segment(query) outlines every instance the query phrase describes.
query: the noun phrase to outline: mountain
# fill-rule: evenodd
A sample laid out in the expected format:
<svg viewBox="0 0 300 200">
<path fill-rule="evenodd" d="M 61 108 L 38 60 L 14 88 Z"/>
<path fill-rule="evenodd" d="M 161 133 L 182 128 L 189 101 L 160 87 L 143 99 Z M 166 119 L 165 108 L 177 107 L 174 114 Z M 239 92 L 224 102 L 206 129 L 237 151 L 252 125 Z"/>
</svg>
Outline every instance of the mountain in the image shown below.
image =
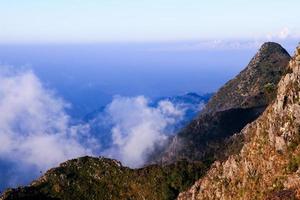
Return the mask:
<svg viewBox="0 0 300 200">
<path fill-rule="evenodd" d="M 265 109 L 269 103 L 273 101 L 276 95 L 276 90 L 277 84 L 282 76 L 286 73 L 287 66 L 290 59 L 288 52 L 276 43 L 269 42 L 262 45 L 258 53 L 252 59 L 246 68 L 242 71 L 233 79 L 226 83 L 210 100 L 200 115 L 178 133 L 160 155 L 154 158 L 156 163 L 171 163 L 183 159 L 187 159 L 192 161 L 199 160 L 209 163 L 217 159 L 221 159 L 225 158 L 234 150 L 238 150 L 242 145 L 233 143 L 230 137 L 241 130 L 244 126 L 257 118 Z M 225 150 L 223 146 L 231 146 Z"/>
<path fill-rule="evenodd" d="M 215 94 L 201 113 L 188 125 L 173 138 L 165 150 L 154 159 L 158 164 L 151 165 L 138 169 L 132 169 L 122 166 L 118 161 L 104 158 L 83 157 L 65 162 L 58 167 L 50 170 L 42 177 L 28 186 L 8 190 L 1 196 L 0 200 L 43 199 L 155 199 L 175 199 L 180 192 L 179 199 L 221 199 L 226 196 L 223 200 L 232 199 L 240 199 L 232 195 L 238 194 L 243 195 L 250 194 L 250 189 L 265 186 L 264 183 L 274 178 L 275 182 L 268 183 L 268 186 L 274 184 L 277 190 L 265 192 L 271 197 L 278 194 L 284 195 L 296 192 L 290 189 L 283 189 L 281 182 L 276 182 L 286 164 L 289 170 L 296 175 L 300 159 L 296 155 L 285 153 L 285 140 L 292 143 L 286 149 L 295 148 L 292 152 L 297 152 L 297 143 L 299 139 L 288 140 L 295 134 L 289 135 L 289 124 L 300 115 L 296 109 L 292 113 L 290 105 L 298 105 L 300 91 L 298 91 L 298 81 L 280 82 L 277 95 L 277 85 L 280 79 L 284 76 L 294 80 L 300 80 L 300 68 L 298 68 L 299 74 L 295 74 L 287 67 L 291 56 L 277 43 L 265 43 L 246 68 L 235 78 L 227 83 Z M 270 136 L 275 146 L 280 147 L 273 152 L 268 151 L 266 139 L 270 130 L 275 132 Z M 300 126 L 295 122 L 294 126 L 291 126 L 293 133 L 297 133 Z M 274 108 L 278 109 L 278 115 L 268 115 L 264 113 L 272 113 Z M 238 156 L 241 149 L 241 154 L 245 153 L 244 157 L 250 156 L 248 161 Z M 258 122 L 265 115 L 268 123 Z M 245 183 L 245 190 L 238 188 Z M 273 108 L 265 107 L 279 103 Z M 262 132 L 263 137 L 254 138 Z M 215 164 L 211 167 L 212 162 L 219 160 Z M 232 186 L 232 190 L 227 189 L 228 185 Z M 279 160 L 272 160 L 282 155 Z M 262 172 L 266 172 L 267 176 L 263 176 Z M 263 112 L 263 116 L 257 119 Z M 270 161 L 264 163 L 264 159 Z M 278 166 L 284 166 L 279 170 Z M 259 195 L 259 191 L 253 195 Z M 273 126 L 268 126 L 269 122 Z M 291 183 L 296 179 L 291 179 Z M 257 168 L 262 163 L 261 167 Z"/>
<path fill-rule="evenodd" d="M 202 176 L 204 172 L 203 164 L 199 163 L 189 163 L 185 161 L 178 162 L 174 164 L 166 166 L 152 165 L 139 169 L 132 169 L 122 166 L 120 162 L 111 159 L 103 158 L 82 157 L 62 163 L 59 167 L 50 170 L 38 180 L 33 182 L 30 186 L 16 189 L 7 190 L 0 199 L 3 200 L 42 200 L 46 199 L 51 200 L 67 200 L 72 199 L 77 200 L 91 200 L 96 199 L 103 200 L 116 199 L 114 200 L 125 199 L 137 200 L 144 199 L 150 200 L 165 199 L 175 199 L 180 191 L 184 191 L 195 182 L 198 178 Z"/>
<path fill-rule="evenodd" d="M 239 134 L 245 138 L 245 143 L 239 153 L 231 156 L 223 162 L 217 161 L 203 178 L 197 181 L 193 187 L 185 193 L 181 193 L 178 199 L 183 200 L 188 199 L 201 200 L 220 199 L 224 200 L 235 199 L 239 199 L 248 200 L 252 199 L 261 200 L 285 200 L 300 199 L 300 128 L 300 48 L 297 48 L 296 54 L 289 63 L 289 73 L 282 78 L 278 85 L 277 95 L 275 100 L 256 121 L 246 126 Z"/>
</svg>

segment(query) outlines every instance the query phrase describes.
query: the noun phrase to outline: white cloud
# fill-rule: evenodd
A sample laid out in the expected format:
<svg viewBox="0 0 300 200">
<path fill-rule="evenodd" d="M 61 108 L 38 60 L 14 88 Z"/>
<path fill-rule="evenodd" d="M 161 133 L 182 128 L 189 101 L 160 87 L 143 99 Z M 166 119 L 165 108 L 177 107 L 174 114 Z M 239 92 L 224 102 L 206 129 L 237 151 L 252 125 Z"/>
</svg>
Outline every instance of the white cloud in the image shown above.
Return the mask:
<svg viewBox="0 0 300 200">
<path fill-rule="evenodd" d="M 154 48 L 149 49 L 149 51 L 167 52 L 171 51 L 195 51 L 206 50 L 204 51 L 211 50 L 241 50 L 256 49 L 264 42 L 260 40 L 246 40 L 242 41 L 226 40 L 208 40 L 206 41 L 200 41 L 181 43 L 177 43 L 169 44 L 165 46 Z"/>
<path fill-rule="evenodd" d="M 290 36 L 290 32 L 289 28 L 286 27 L 281 30 L 280 31 L 278 34 L 278 38 L 283 39 L 285 39 L 289 37 Z"/>
<path fill-rule="evenodd" d="M 68 159 L 88 154 L 92 155 L 95 146 L 87 145 L 94 140 L 88 133 L 88 129 L 87 125 L 70 126 L 69 121 L 69 117 L 64 110 L 68 106 L 63 100 L 59 98 L 51 91 L 46 89 L 32 71 L 15 71 L 11 68 L 7 67 L 2 67 L 0 71 L 0 160 L 13 163 L 25 169 L 30 168 L 43 171 L 60 163 Z M 19 170 L 20 174 L 14 174 L 13 179 L 22 179 L 26 172 L 25 170 L 23 175 Z"/>
<path fill-rule="evenodd" d="M 144 164 L 149 154 L 155 149 L 156 145 L 162 145 L 165 141 L 167 137 L 166 132 L 167 127 L 172 125 L 184 115 L 183 110 L 176 108 L 170 101 L 161 101 L 156 108 L 149 106 L 149 100 L 142 96 L 132 98 L 122 97 L 115 97 L 111 104 L 107 107 L 107 111 L 111 118 L 113 125 L 112 131 L 113 143 L 112 147 L 105 152 L 106 155 L 121 160 L 125 165 L 133 167 L 139 167 Z"/>
<path fill-rule="evenodd" d="M 273 41 L 282 43 L 286 42 L 290 40 L 299 40 L 300 34 L 300 29 L 295 28 L 284 27 L 276 31 L 270 33 L 266 33 L 262 35 L 256 35 L 251 38 L 232 40 L 234 39 L 227 39 L 205 40 L 181 42 L 166 43 L 158 47 L 152 47 L 146 50 L 148 51 L 155 52 L 177 52 L 196 51 L 200 51 L 205 50 L 203 51 L 228 50 L 256 50 L 265 42 L 269 41 Z"/>
<path fill-rule="evenodd" d="M 283 41 L 293 39 L 298 39 L 300 35 L 300 32 L 296 29 L 287 27 L 283 27 L 283 28 L 277 31 L 267 34 L 266 38 L 269 40 L 279 41 Z"/>
<path fill-rule="evenodd" d="M 142 96 L 132 98 L 120 97 L 115 97 L 111 103 L 106 107 L 106 113 L 112 125 L 111 133 L 112 141 L 111 147 L 105 150 L 101 149 L 100 140 L 96 139 L 97 135 L 91 135 L 89 124 L 84 124 L 70 125 L 70 118 L 65 112 L 65 108 L 70 106 L 60 98 L 52 91 L 44 87 L 41 82 L 32 71 L 16 71 L 11 68 L 1 66 L 0 76 L 0 176 L 6 177 L 0 180 L 0 188 L 26 183 L 39 175 L 39 171 L 44 171 L 59 164 L 69 159 L 85 155 L 104 155 L 121 160 L 126 165 L 133 167 L 138 167 L 144 164 L 148 154 L 152 152 L 157 145 L 161 145 L 167 137 L 167 129 L 183 116 L 185 109 L 174 106 L 170 101 L 160 101 L 156 107 L 150 107 L 149 100 Z"/>
</svg>

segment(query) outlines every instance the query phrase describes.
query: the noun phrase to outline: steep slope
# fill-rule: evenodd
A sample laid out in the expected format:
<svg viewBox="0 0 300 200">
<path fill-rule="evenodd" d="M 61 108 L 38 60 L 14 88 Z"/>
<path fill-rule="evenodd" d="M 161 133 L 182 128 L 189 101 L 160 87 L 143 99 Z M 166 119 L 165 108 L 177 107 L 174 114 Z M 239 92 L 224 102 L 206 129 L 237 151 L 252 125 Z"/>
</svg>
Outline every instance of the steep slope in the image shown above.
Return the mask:
<svg viewBox="0 0 300 200">
<path fill-rule="evenodd" d="M 245 144 L 240 153 L 230 156 L 225 162 L 215 162 L 213 166 L 203 178 L 196 182 L 192 188 L 178 197 L 179 200 L 190 199 L 204 200 L 215 199 L 229 200 L 234 199 L 248 200 L 253 199 L 259 200 L 262 199 L 272 200 L 283 199 L 300 199 L 300 99 L 300 48 L 298 48 L 296 55 L 289 63 L 289 68 L 291 72 L 281 79 L 278 85 L 278 93 L 276 99 L 257 120 L 245 127 L 239 134 L 245 136 Z"/>
<path fill-rule="evenodd" d="M 203 112 L 205 113 L 222 111 L 237 108 L 250 108 L 268 105 L 274 97 L 275 93 L 272 93 L 281 77 L 290 59 L 290 57 L 286 50 L 277 43 L 267 42 L 261 46 L 259 51 L 252 59 L 246 68 L 242 71 L 233 79 L 229 81 L 222 87 L 219 90 L 207 105 Z"/>
<path fill-rule="evenodd" d="M 153 165 L 139 169 L 131 169 L 123 166 L 118 161 L 105 158 L 82 157 L 62 163 L 59 167 L 50 170 L 38 180 L 32 183 L 30 186 L 6 191 L 0 199 L 3 200 L 38 200 L 42 199 L 81 200 L 115 200 L 124 199 L 137 200 L 145 199 L 149 200 L 168 199 L 175 199 L 178 195 L 180 191 L 184 191 L 189 187 L 199 178 L 203 175 L 205 169 L 201 163 L 189 163 L 185 161 L 162 167 L 157 165 Z"/>
<path fill-rule="evenodd" d="M 233 134 L 239 132 L 244 126 L 257 118 L 264 110 L 269 103 L 273 100 L 276 95 L 276 90 L 277 84 L 280 79 L 286 72 L 286 67 L 290 59 L 289 53 L 276 43 L 269 42 L 262 45 L 259 51 L 254 57 L 246 68 L 237 76 L 224 85 L 211 99 L 200 115 L 174 137 L 170 143 L 162 153 L 156 157 L 156 162 L 165 163 L 171 163 L 182 159 L 206 161 L 210 163 L 215 160 L 227 155 L 231 150 L 220 155 L 218 149 L 224 146 Z M 240 148 L 232 146 L 233 150 Z"/>
</svg>

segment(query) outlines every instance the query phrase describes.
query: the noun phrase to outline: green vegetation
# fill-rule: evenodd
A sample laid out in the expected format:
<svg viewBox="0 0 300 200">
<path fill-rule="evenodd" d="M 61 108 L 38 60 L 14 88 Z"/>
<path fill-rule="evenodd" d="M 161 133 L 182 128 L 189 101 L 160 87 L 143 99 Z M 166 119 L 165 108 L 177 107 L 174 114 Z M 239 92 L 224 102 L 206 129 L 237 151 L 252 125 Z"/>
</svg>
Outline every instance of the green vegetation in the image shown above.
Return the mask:
<svg viewBox="0 0 300 200">
<path fill-rule="evenodd" d="M 272 83 L 268 83 L 264 85 L 264 90 L 268 93 L 273 93 L 276 89 L 276 85 Z"/>
<path fill-rule="evenodd" d="M 300 155 L 295 155 L 297 156 L 293 156 L 290 160 L 287 167 L 287 171 L 290 172 L 296 172 L 298 170 L 300 163 Z"/>
<path fill-rule="evenodd" d="M 30 197 L 30 199 L 36 199 L 32 194 L 44 195 L 48 198 L 52 198 L 65 200 L 70 199 L 90 200 L 129 199 L 133 200 L 138 199 L 156 200 L 160 199 L 165 200 L 170 199 L 175 199 L 180 192 L 185 190 L 203 175 L 205 168 L 203 164 L 199 162 L 190 163 L 186 161 L 181 161 L 174 164 L 165 166 L 153 165 L 139 169 L 132 169 L 121 166 L 118 161 L 102 158 L 81 157 L 81 158 L 72 160 L 62 164 L 60 167 L 50 170 L 43 178 L 44 181 L 40 181 L 36 184 L 18 191 L 17 193 L 12 192 L 8 195 L 7 199 L 17 194 L 17 198 L 16 197 L 10 199 L 21 199 Z"/>
</svg>

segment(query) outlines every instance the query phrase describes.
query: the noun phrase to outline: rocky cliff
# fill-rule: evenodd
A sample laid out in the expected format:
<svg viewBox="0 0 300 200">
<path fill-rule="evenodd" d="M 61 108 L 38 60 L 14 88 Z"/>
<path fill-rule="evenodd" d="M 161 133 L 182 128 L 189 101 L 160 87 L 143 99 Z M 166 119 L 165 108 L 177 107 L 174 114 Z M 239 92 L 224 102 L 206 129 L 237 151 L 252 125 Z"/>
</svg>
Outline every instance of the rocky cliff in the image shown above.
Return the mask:
<svg viewBox="0 0 300 200">
<path fill-rule="evenodd" d="M 241 145 L 231 147 L 228 152 L 224 152 L 224 149 L 220 150 L 228 141 L 231 141 L 231 136 L 240 131 L 244 126 L 257 118 L 265 109 L 269 103 L 273 101 L 276 94 L 277 83 L 286 72 L 287 67 L 290 57 L 286 50 L 276 43 L 269 42 L 262 45 L 258 53 L 253 58 L 247 67 L 238 75 L 233 79 L 226 83 L 212 98 L 199 116 L 186 127 L 176 135 L 170 143 L 160 155 L 156 157 L 156 162 L 167 163 L 171 163 L 183 159 L 204 161 L 208 163 L 228 155 L 233 150 L 239 150 Z"/>
<path fill-rule="evenodd" d="M 244 136 L 245 143 L 239 154 L 230 156 L 225 162 L 215 162 L 212 167 L 204 177 L 197 181 L 193 187 L 185 193 L 181 193 L 178 198 L 180 200 L 191 199 L 198 200 L 202 199 L 208 200 L 212 199 L 231 200 L 247 200 L 254 199 L 258 200 L 263 199 L 269 200 L 286 199 L 300 199 L 300 99 L 300 48 L 298 48 L 296 54 L 290 62 L 289 67 L 290 72 L 283 77 L 278 85 L 278 92 L 275 100 L 256 121 L 246 126 L 239 134 Z"/>
</svg>

